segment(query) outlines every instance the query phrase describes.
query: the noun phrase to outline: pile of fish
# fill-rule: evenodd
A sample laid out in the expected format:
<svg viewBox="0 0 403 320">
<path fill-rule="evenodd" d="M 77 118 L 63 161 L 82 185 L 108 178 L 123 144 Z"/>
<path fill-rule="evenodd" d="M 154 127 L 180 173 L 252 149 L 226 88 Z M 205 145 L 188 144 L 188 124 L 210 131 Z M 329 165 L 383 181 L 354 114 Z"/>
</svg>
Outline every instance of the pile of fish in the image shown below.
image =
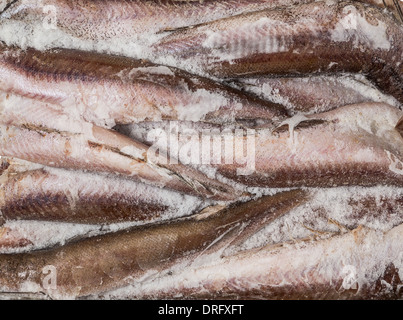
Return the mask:
<svg viewBox="0 0 403 320">
<path fill-rule="evenodd" d="M 337 0 L 124 0 L 106 1 L 84 0 L 0 0 L 0 299 L 30 298 L 75 299 L 400 299 L 403 294 L 403 3 L 396 0 L 341 1 Z"/>
</svg>

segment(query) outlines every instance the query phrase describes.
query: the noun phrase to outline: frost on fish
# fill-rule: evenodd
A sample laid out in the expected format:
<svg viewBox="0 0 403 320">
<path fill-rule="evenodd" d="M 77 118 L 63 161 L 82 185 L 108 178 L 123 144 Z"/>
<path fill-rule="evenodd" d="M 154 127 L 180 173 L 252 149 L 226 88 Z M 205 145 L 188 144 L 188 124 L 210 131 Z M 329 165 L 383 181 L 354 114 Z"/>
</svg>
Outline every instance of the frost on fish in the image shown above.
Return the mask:
<svg viewBox="0 0 403 320">
<path fill-rule="evenodd" d="M 25 247 L 31 245 L 32 243 L 29 239 L 25 238 L 18 230 L 11 229 L 7 227 L 2 226 L 1 228 L 0 226 L 0 251 L 5 248 L 9 249 Z"/>
<path fill-rule="evenodd" d="M 237 247 L 228 250 L 227 255 L 238 251 L 295 241 L 302 239 L 314 239 L 322 236 L 333 235 L 339 232 L 345 232 L 362 226 L 380 231 L 385 232 L 403 223 L 403 217 L 401 213 L 403 209 L 403 189 L 392 186 L 358 187 L 340 187 L 306 190 L 310 195 L 310 201 L 294 209 L 253 235 Z"/>
<path fill-rule="evenodd" d="M 384 104 L 369 103 L 360 105 L 352 105 L 322 114 L 307 116 L 307 120 L 286 124 L 273 131 L 269 130 L 256 131 L 255 140 L 255 170 L 249 175 L 237 175 L 237 169 L 245 166 L 238 163 L 214 165 L 218 173 L 226 177 L 250 186 L 273 187 L 312 186 L 363 185 L 390 184 L 402 186 L 402 174 L 392 169 L 396 166 L 400 169 L 401 165 L 403 145 L 403 139 L 400 132 L 395 127 L 403 114 L 397 109 Z M 240 137 L 238 143 L 244 148 L 234 149 L 235 159 L 242 159 L 242 154 L 237 154 L 246 150 L 246 138 Z"/>
<path fill-rule="evenodd" d="M 125 134 L 173 155 L 188 159 L 190 165 L 228 185 L 230 180 L 241 186 L 269 188 L 282 188 L 302 186 L 323 186 L 392 184 L 402 186 L 402 176 L 397 170 L 402 167 L 403 138 L 400 131 L 396 127 L 403 115 L 398 109 L 383 103 L 365 103 L 342 107 L 332 111 L 306 116 L 299 114 L 285 120 L 276 127 L 263 127 L 249 132 L 243 128 L 181 123 L 144 123 L 116 128 Z"/>
<path fill-rule="evenodd" d="M 403 263 L 402 248 L 403 225 L 399 225 L 391 230 L 383 232 L 361 227 L 347 233 L 316 241 L 308 241 L 254 249 L 238 254 L 201 264 L 189 265 L 184 269 L 172 267 L 166 272 L 126 288 L 112 292 L 102 297 L 141 299 L 187 298 L 278 299 L 394 299 L 402 297 L 401 284 Z"/>
<path fill-rule="evenodd" d="M 290 7 L 285 7 L 244 14 L 203 24 L 195 27 L 174 31 L 154 44 L 155 56 L 163 54 L 169 56 L 179 65 L 185 67 L 189 64 L 197 65 L 204 72 L 220 78 L 241 78 L 264 75 L 292 75 L 342 72 L 363 73 L 380 88 L 403 103 L 402 84 L 403 27 L 395 19 L 378 8 L 355 2 L 338 2 L 330 3 L 319 1 Z"/>
<path fill-rule="evenodd" d="M 314 76 L 294 78 L 287 77 L 277 78 L 261 77 L 257 78 L 239 79 L 233 83 L 234 86 L 248 92 L 256 94 L 261 98 L 281 104 L 286 107 L 290 114 L 294 115 L 299 112 L 306 114 L 325 112 L 346 105 L 367 102 L 383 102 L 401 108 L 402 105 L 394 98 L 383 93 L 361 75 L 328 75 L 324 76 Z"/>
<path fill-rule="evenodd" d="M 145 39 L 148 35 L 175 28 L 198 24 L 242 13 L 285 5 L 293 4 L 295 0 L 220 0 L 219 4 L 216 0 L 194 1 L 147 0 L 131 1 L 95 1 L 87 0 L 78 2 L 73 0 L 47 0 L 46 5 L 46 11 L 41 3 L 35 0 L 14 1 L 14 3 L 5 10 L 0 10 L 1 18 L 21 21 L 28 25 L 40 25 L 48 30 L 61 29 L 65 34 L 91 41 L 109 40 L 117 37 L 121 42 Z M 55 15 L 58 20 L 53 20 Z M 302 2 L 308 1 L 298 0 Z"/>
<path fill-rule="evenodd" d="M 54 109 L 53 114 L 57 112 L 76 120 L 82 119 L 103 127 L 111 127 L 116 124 L 128 123 L 140 121 L 177 120 L 206 121 L 219 123 L 252 118 L 263 119 L 270 122 L 277 117 L 285 116 L 286 112 L 280 105 L 243 94 L 235 89 L 219 84 L 208 79 L 195 76 L 175 68 L 156 65 L 145 61 L 75 50 L 50 50 L 42 52 L 32 49 L 23 50 L 13 46 L 0 45 L 0 83 L 4 92 L 16 94 L 43 101 L 40 103 L 6 94 L 1 100 L 6 109 L 14 103 L 22 105 L 18 107 L 24 114 L 24 109 Z M 29 103 L 35 104 L 29 107 Z"/>
<path fill-rule="evenodd" d="M 183 205 L 189 209 L 184 215 L 189 215 L 201 203 L 199 199 L 166 190 L 157 188 L 122 178 L 61 169 L 47 168 L 21 172 L 15 171 L 11 167 L 1 175 L 0 198 L 0 210 L 2 218 L 6 221 L 15 220 L 57 221 L 90 224 L 102 224 L 129 221 L 151 221 L 168 217 L 179 210 Z"/>
<path fill-rule="evenodd" d="M 125 176 L 140 182 L 145 182 L 161 188 L 165 187 L 178 191 L 202 197 L 221 199 L 232 199 L 236 197 L 237 192 L 231 187 L 207 177 L 196 169 L 188 168 L 177 162 L 173 166 L 166 161 L 161 164 L 154 164 L 151 158 L 147 158 L 148 147 L 140 143 L 113 131 L 94 126 L 92 128 L 93 139 L 84 133 L 78 133 L 62 132 L 44 127 L 37 127 L 30 125 L 25 125 L 20 127 L 0 125 L 0 155 L 13 157 L 53 167 L 71 169 L 86 170 L 94 172 L 112 173 Z M 133 155 L 122 152 L 129 146 L 133 147 L 136 151 Z"/>
<path fill-rule="evenodd" d="M 32 252 L 13 254 L 0 254 L 0 265 L 2 272 L 0 276 L 0 288 L 13 292 L 26 291 L 26 283 L 32 284 L 31 289 L 43 291 L 55 298 L 77 297 L 100 293 L 126 284 L 134 279 L 138 281 L 163 269 L 179 260 L 193 259 L 199 255 L 208 251 L 212 252 L 223 246 L 233 243 L 246 232 L 254 231 L 259 227 L 274 220 L 307 200 L 305 192 L 300 190 L 293 190 L 235 205 L 216 211 L 198 214 L 183 219 L 173 220 L 168 223 L 129 228 L 121 231 L 74 241 L 63 246 Z M 57 271 L 57 288 L 49 288 L 43 287 L 43 268 L 50 265 Z"/>
</svg>

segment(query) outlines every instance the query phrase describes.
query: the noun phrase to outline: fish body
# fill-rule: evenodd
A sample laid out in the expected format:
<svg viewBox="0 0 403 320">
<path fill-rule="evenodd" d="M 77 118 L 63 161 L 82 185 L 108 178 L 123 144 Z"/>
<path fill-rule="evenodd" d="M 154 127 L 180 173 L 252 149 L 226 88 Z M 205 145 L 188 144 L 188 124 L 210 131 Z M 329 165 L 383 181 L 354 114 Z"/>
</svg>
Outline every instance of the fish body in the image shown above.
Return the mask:
<svg viewBox="0 0 403 320">
<path fill-rule="evenodd" d="M 41 292 L 45 292 L 54 297 L 78 297 L 98 293 L 127 284 L 132 281 L 141 281 L 142 278 L 155 273 L 179 259 L 191 258 L 223 243 L 229 244 L 244 233 L 250 230 L 254 232 L 259 225 L 269 223 L 292 208 L 306 201 L 305 193 L 299 189 L 287 192 L 283 192 L 226 208 L 215 212 L 206 212 L 183 219 L 175 220 L 168 223 L 137 227 L 73 242 L 60 247 L 44 250 L 18 254 L 0 254 L 0 267 L 2 271 L 0 278 L 0 287 L 10 292 L 18 292 L 25 289 L 27 285 Z M 56 273 L 56 288 L 43 287 L 43 269 L 50 266 Z M 261 221 L 257 226 L 256 221 Z"/>
<path fill-rule="evenodd" d="M 401 130 L 397 128 L 403 112 L 385 104 L 369 103 L 363 104 L 346 106 L 326 113 L 306 116 L 305 129 L 303 117 L 297 115 L 285 124 L 282 132 L 266 130 L 256 132 L 255 153 L 255 168 L 250 175 L 237 175 L 237 169 L 246 165 L 239 166 L 240 160 L 230 164 L 215 165 L 217 172 L 226 177 L 251 186 L 278 187 L 302 186 L 319 187 L 327 187 L 345 185 L 361 185 L 365 186 L 381 184 L 402 185 L 402 163 L 403 141 Z M 242 154 L 235 154 L 247 150 L 247 138 L 241 137 L 245 142 L 235 141 L 244 148 L 234 149 L 235 159 L 242 159 Z"/>
<path fill-rule="evenodd" d="M 26 220 L 69 222 L 81 224 L 103 224 L 132 221 L 143 222 L 168 217 L 179 211 L 179 207 L 186 204 L 188 208 L 187 216 L 201 204 L 200 200 L 174 192 L 157 188 L 134 182 L 128 179 L 79 171 L 57 169 L 46 167 L 23 170 L 14 167 L 16 160 L 12 159 L 10 167 L 0 176 L 0 208 L 1 216 L 4 221 Z"/>
<path fill-rule="evenodd" d="M 171 298 L 204 299 L 301 299 L 397 299 L 402 297 L 401 287 L 402 281 L 401 266 L 402 238 L 402 224 L 385 233 L 365 228 L 358 228 L 350 232 L 323 240 L 291 243 L 250 250 L 203 265 L 195 265 L 184 270 L 171 268 L 168 275 L 160 276 L 130 287 L 131 293 L 126 293 L 126 297 L 141 299 L 167 299 Z M 110 293 L 109 297 L 125 297 L 125 290 Z"/>
<path fill-rule="evenodd" d="M 245 119 L 264 119 L 269 122 L 287 115 L 285 109 L 280 105 L 262 100 L 208 79 L 195 76 L 175 68 L 152 64 L 150 62 L 122 57 L 75 50 L 61 49 L 42 51 L 31 49 L 23 50 L 13 46 L 0 45 L 0 83 L 3 93 L 15 94 L 57 105 L 66 114 L 75 119 L 82 119 L 100 126 L 111 128 L 116 124 L 129 123 L 141 121 L 176 120 L 203 121 L 222 123 Z M 3 105 L 12 104 L 11 100 L 19 100 L 14 98 L 8 101 L 3 98 Z"/>
<path fill-rule="evenodd" d="M 380 88 L 400 101 L 403 102 L 403 67 L 401 63 L 403 56 L 403 27 L 391 16 L 383 13 L 381 9 L 357 2 L 336 2 L 332 3 L 319 1 L 295 6 L 264 10 L 240 15 L 173 32 L 154 44 L 156 55 L 164 54 L 172 57 L 184 65 L 191 60 L 203 72 L 219 78 L 242 78 L 265 75 L 282 76 L 343 72 L 364 74 Z"/>
<path fill-rule="evenodd" d="M 384 102 L 401 109 L 401 104 L 394 98 L 384 94 L 363 77 L 359 77 L 351 75 L 325 75 L 321 76 L 315 76 L 291 78 L 292 77 L 278 77 L 274 78 L 266 77 L 239 79 L 232 84 L 242 90 L 256 94 L 263 99 L 276 102 L 282 104 L 288 110 L 289 114 L 294 115 L 300 113 L 308 114 L 326 112 L 350 104 L 357 104 L 367 102 Z"/>
<path fill-rule="evenodd" d="M 347 185 L 355 185 L 368 186 L 380 184 L 389 184 L 401 186 L 403 165 L 402 161 L 403 143 L 401 124 L 402 111 L 383 103 L 364 103 L 337 108 L 328 112 L 304 116 L 298 114 L 286 120 L 278 127 L 261 128 L 250 131 L 224 127 L 212 128 L 202 124 L 193 124 L 186 129 L 186 124 L 180 123 L 176 125 L 155 123 L 142 123 L 116 129 L 149 145 L 163 149 L 167 145 L 165 141 L 153 139 L 148 133 L 153 130 L 162 130 L 168 138 L 175 137 L 178 143 L 169 149 L 170 153 L 181 155 L 189 150 L 208 150 L 190 165 L 201 170 L 213 171 L 218 180 L 224 177 L 242 185 L 253 187 L 278 188 L 303 186 L 308 187 L 329 187 Z M 210 159 L 206 157 L 206 152 L 210 153 Z M 195 155 L 203 154 L 195 152 Z M 203 159 L 209 160 L 203 163 Z"/>
<path fill-rule="evenodd" d="M 33 243 L 17 230 L 8 228 L 9 227 L 0 227 L 0 249 L 5 249 L 5 248 L 9 249 L 25 247 L 31 245 Z"/>
<path fill-rule="evenodd" d="M 49 14 L 45 9 L 50 6 L 55 8 L 57 20 L 57 27 L 61 29 L 66 33 L 78 38 L 82 38 L 90 40 L 106 40 L 115 38 L 134 40 L 152 34 L 169 30 L 175 28 L 185 27 L 234 15 L 284 5 L 289 5 L 303 0 L 243 0 L 239 1 L 233 0 L 225 0 L 217 1 L 213 0 L 197 1 L 144 0 L 130 1 L 99 1 L 87 0 L 78 2 L 73 0 L 53 0 L 45 2 L 47 7 L 33 0 L 15 1 L 3 10 L 2 19 L 8 19 L 21 20 L 28 23 L 42 22 Z"/>
</svg>

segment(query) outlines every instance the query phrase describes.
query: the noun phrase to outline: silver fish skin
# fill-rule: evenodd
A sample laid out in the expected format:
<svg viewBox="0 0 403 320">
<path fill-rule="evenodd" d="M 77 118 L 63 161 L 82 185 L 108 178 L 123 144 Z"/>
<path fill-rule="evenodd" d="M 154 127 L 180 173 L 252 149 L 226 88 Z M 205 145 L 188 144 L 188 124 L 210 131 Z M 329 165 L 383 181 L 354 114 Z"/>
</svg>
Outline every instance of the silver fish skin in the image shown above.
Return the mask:
<svg viewBox="0 0 403 320">
<path fill-rule="evenodd" d="M 186 215 L 190 214 L 202 204 L 200 199 L 138 183 L 131 180 L 109 175 L 102 175 L 79 171 L 56 169 L 47 167 L 37 168 L 28 166 L 24 169 L 22 164 L 16 159 L 9 159 L 9 165 L 0 176 L 0 216 L 4 221 L 23 220 L 49 221 L 66 222 L 82 224 L 105 224 L 134 221 L 141 222 L 147 222 L 165 219 L 178 213 L 181 206 L 187 205 L 188 209 Z"/>
<path fill-rule="evenodd" d="M 105 296 L 110 298 L 147 299 L 167 299 L 171 298 L 204 299 L 367 299 L 398 299 L 402 297 L 402 258 L 401 260 L 403 227 L 402 224 L 385 233 L 361 227 L 347 233 L 322 240 L 292 243 L 255 249 L 208 263 L 193 265 L 183 269 L 179 266 L 162 275 L 132 286 L 126 292 L 123 288 Z"/>
<path fill-rule="evenodd" d="M 271 222 L 308 199 L 303 190 L 293 190 L 230 206 L 221 210 L 203 212 L 199 214 L 165 223 L 130 228 L 117 232 L 85 239 L 50 249 L 18 254 L 0 254 L 0 288 L 7 292 L 26 292 L 26 285 L 30 284 L 31 292 L 46 292 L 50 297 L 63 298 L 73 298 L 96 294 L 122 286 L 132 281 L 141 282 L 143 278 L 159 272 L 180 259 L 192 259 L 205 252 L 218 250 L 223 245 L 229 245 L 244 233 L 255 232 L 258 227 Z M 50 288 L 43 285 L 43 267 L 52 266 L 57 273 L 56 288 Z"/>
<path fill-rule="evenodd" d="M 392 17 L 378 8 L 357 2 L 326 2 L 320 1 L 295 6 L 264 10 L 219 20 L 186 29 L 181 29 L 166 36 L 153 45 L 156 56 L 163 54 L 175 60 L 177 64 L 185 66 L 192 60 L 191 66 L 213 76 L 232 79 L 266 75 L 282 76 L 333 73 L 338 72 L 361 73 L 386 93 L 392 95 L 402 103 L 403 99 L 403 67 L 401 63 L 403 56 L 403 26 Z"/>
</svg>

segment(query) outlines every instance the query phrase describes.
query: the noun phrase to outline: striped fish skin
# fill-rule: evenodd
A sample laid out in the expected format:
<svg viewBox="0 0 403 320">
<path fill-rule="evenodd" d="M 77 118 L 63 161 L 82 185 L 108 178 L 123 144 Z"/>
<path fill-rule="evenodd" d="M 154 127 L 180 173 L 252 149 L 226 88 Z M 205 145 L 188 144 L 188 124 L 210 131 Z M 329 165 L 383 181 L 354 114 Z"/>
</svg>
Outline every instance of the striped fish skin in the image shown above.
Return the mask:
<svg viewBox="0 0 403 320">
<path fill-rule="evenodd" d="M 0 210 L 2 219 L 6 221 L 17 220 L 27 220 L 50 221 L 92 224 L 104 224 L 131 221 L 151 221 L 173 212 L 180 206 L 186 202 L 189 206 L 189 215 L 194 208 L 193 202 L 200 205 L 201 201 L 197 199 L 167 190 L 163 190 L 132 181 L 127 179 L 68 170 L 46 168 L 23 171 L 15 170 L 12 164 L 0 177 Z"/>
<path fill-rule="evenodd" d="M 308 114 L 326 112 L 347 105 L 368 102 L 380 102 L 387 103 L 402 109 L 402 104 L 392 97 L 384 94 L 363 77 L 358 77 L 351 75 L 328 75 L 324 76 L 297 77 L 295 78 L 285 77 L 280 77 L 274 78 L 264 77 L 244 79 L 239 79 L 231 84 L 246 92 L 254 93 L 263 99 L 280 103 L 286 108 L 289 113 L 293 115 L 299 113 Z"/>
<path fill-rule="evenodd" d="M 291 5 L 298 2 L 308 2 L 301 0 L 225 0 L 217 1 L 213 0 L 195 1 L 148 0 L 128 1 L 121 0 L 113 1 L 100 1 L 86 0 L 78 2 L 73 0 L 48 0 L 45 5 L 56 7 L 57 27 L 67 33 L 79 38 L 96 41 L 116 38 L 127 39 L 140 38 L 155 33 L 174 28 L 185 27 L 242 13 L 249 12 L 285 5 Z M 2 17 L 6 19 L 22 20 L 28 23 L 41 21 L 45 17 L 43 5 L 34 0 L 25 0 L 23 1 L 16 1 L 3 12 Z"/>
<path fill-rule="evenodd" d="M 23 289 L 25 284 L 29 283 L 39 291 L 44 292 L 54 297 L 77 297 L 100 293 L 124 285 L 131 281 L 141 281 L 142 277 L 155 273 L 179 259 L 187 259 L 191 261 L 192 257 L 223 243 L 230 243 L 244 232 L 248 232 L 248 224 L 253 232 L 256 230 L 256 220 L 266 224 L 307 200 L 305 192 L 300 190 L 293 190 L 232 206 L 214 213 L 201 213 L 197 215 L 167 223 L 132 228 L 110 234 L 98 236 L 67 244 L 61 247 L 27 253 L 15 254 L 0 254 L 0 267 L 2 271 L 0 278 L 0 286 L 12 292 L 17 292 Z M 47 266 L 53 266 L 57 272 L 57 289 L 41 288 L 43 279 L 42 269 Z"/>
<path fill-rule="evenodd" d="M 204 299 L 340 299 L 393 299 L 402 298 L 402 262 L 401 258 L 403 226 L 400 225 L 385 233 L 365 228 L 358 228 L 345 234 L 318 241 L 299 242 L 282 246 L 272 246 L 247 251 L 236 255 L 223 258 L 213 263 L 180 270 L 170 269 L 169 275 L 155 278 L 133 287 L 128 298 L 145 299 L 167 299 L 171 298 Z M 115 297 L 114 292 L 108 297 Z M 117 292 L 116 296 L 123 297 Z"/>
<path fill-rule="evenodd" d="M 203 72 L 222 78 L 238 78 L 265 75 L 292 75 L 342 72 L 363 73 L 380 88 L 400 101 L 403 102 L 403 67 L 401 63 L 403 52 L 403 28 L 395 19 L 378 8 L 357 2 L 313 2 L 292 7 L 249 13 L 208 23 L 192 28 L 173 32 L 153 45 L 157 55 L 163 53 L 177 60 L 196 61 Z"/>
<path fill-rule="evenodd" d="M 175 68 L 157 65 L 142 60 L 75 50 L 61 49 L 42 51 L 31 49 L 23 50 L 13 46 L 0 45 L 0 83 L 2 91 L 40 100 L 62 106 L 66 114 L 77 119 L 82 119 L 100 126 L 112 127 L 116 123 L 129 123 L 146 120 L 157 121 L 162 119 L 219 122 L 229 122 L 241 119 L 262 118 L 269 122 L 276 118 L 288 115 L 282 106 L 259 99 L 253 96 L 248 96 L 237 90 L 217 83 L 208 79 L 195 76 Z"/>
</svg>

